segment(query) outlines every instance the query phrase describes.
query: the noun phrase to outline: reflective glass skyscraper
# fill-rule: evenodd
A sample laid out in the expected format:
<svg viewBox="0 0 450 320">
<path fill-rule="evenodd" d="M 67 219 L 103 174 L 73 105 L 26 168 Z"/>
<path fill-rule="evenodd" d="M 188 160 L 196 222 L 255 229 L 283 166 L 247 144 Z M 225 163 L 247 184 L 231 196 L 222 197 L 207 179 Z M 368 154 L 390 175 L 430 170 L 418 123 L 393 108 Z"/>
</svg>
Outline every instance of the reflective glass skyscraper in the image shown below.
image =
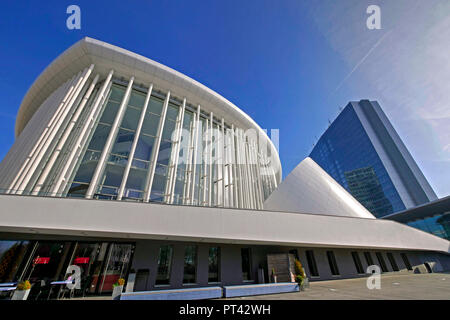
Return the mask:
<svg viewBox="0 0 450 320">
<path fill-rule="evenodd" d="M 324 133 L 314 147 L 310 155 L 319 165 L 354 196 L 362 204 L 376 216 L 380 217 L 437 199 L 436 195 L 404 144 L 377 102 L 366 100 L 362 100 L 358 102 L 349 102 L 339 115 Z"/>
</svg>

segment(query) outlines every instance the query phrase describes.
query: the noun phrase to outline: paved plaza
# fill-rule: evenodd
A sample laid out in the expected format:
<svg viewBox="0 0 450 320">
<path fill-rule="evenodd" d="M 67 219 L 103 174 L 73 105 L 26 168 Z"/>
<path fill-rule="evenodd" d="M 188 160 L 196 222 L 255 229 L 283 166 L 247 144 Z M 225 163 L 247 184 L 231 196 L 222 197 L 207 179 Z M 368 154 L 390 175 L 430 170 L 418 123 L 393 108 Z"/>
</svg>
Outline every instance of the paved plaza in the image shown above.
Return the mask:
<svg viewBox="0 0 450 320">
<path fill-rule="evenodd" d="M 369 290 L 366 284 L 367 278 L 311 282 L 309 288 L 301 292 L 278 294 L 233 298 L 241 300 L 249 299 L 264 300 L 311 300 L 315 299 L 322 300 L 383 299 L 391 300 L 402 299 L 415 299 L 450 300 L 450 273 L 434 273 L 430 274 L 392 273 L 392 274 L 381 274 L 381 289 L 377 289 Z"/>
</svg>

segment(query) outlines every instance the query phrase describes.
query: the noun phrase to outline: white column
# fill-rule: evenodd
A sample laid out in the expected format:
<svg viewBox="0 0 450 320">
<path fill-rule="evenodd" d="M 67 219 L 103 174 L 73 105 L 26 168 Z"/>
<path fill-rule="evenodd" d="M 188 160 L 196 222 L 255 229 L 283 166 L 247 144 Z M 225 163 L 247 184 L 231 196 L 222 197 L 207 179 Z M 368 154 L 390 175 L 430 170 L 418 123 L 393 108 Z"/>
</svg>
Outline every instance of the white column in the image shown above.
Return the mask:
<svg viewBox="0 0 450 320">
<path fill-rule="evenodd" d="M 202 153 L 203 157 L 203 171 L 201 180 L 203 185 L 202 205 L 204 206 L 208 204 L 207 199 L 207 185 L 209 188 L 209 180 L 207 180 L 208 175 L 208 171 L 209 153 L 210 146 L 208 143 L 208 139 L 209 135 L 208 135 L 210 128 L 209 119 L 206 119 L 205 123 L 206 125 L 205 131 L 205 135 L 202 135 L 202 140 L 204 140 L 206 136 L 205 151 Z"/>
<path fill-rule="evenodd" d="M 231 131 L 230 129 L 226 129 L 226 142 L 227 160 L 227 164 L 228 186 L 228 199 L 229 197 L 228 207 L 234 207 L 234 184 L 233 167 L 232 146 L 232 142 Z"/>
<path fill-rule="evenodd" d="M 258 149 L 258 143 L 254 143 L 253 147 L 253 151 L 254 167 L 256 183 L 257 193 L 258 205 L 258 209 L 263 209 L 263 203 L 264 201 L 262 193 L 261 184 L 261 180 L 259 164 Z"/>
<path fill-rule="evenodd" d="M 70 170 L 72 162 L 75 164 L 80 155 L 83 148 L 82 143 L 86 135 L 92 128 L 96 120 L 98 113 L 97 111 L 101 109 L 102 102 L 105 97 L 105 92 L 107 95 L 107 88 L 109 87 L 112 76 L 114 71 L 112 69 L 108 75 L 102 87 L 99 92 L 96 100 L 91 108 L 90 113 L 86 119 L 83 127 L 71 151 L 69 156 L 66 160 L 64 167 L 59 174 L 55 180 L 55 183 L 53 189 L 51 189 L 51 193 L 58 193 L 64 182 L 66 182 L 65 178 Z"/>
<path fill-rule="evenodd" d="M 184 98 L 182 106 L 179 111 L 178 118 L 175 141 L 174 142 L 175 146 L 172 146 L 172 150 L 174 151 L 174 155 L 170 160 L 172 163 L 169 168 L 170 176 L 169 182 L 168 199 L 167 198 L 168 203 L 173 203 L 174 199 L 174 191 L 176 183 L 179 155 L 183 130 L 183 125 L 186 103 L 186 98 Z M 173 162 L 172 160 L 173 157 Z"/>
<path fill-rule="evenodd" d="M 121 200 L 124 192 L 129 174 L 137 145 L 142 128 L 148 106 L 153 88 L 153 84 L 150 84 L 146 97 L 140 116 L 136 130 L 135 135 L 129 155 L 128 161 L 125 169 L 121 184 L 118 191 L 117 200 Z"/>
<path fill-rule="evenodd" d="M 68 138 L 70 135 L 85 107 L 87 102 L 91 95 L 98 80 L 99 76 L 97 73 L 89 88 L 79 106 L 77 110 L 71 119 L 63 135 L 59 141 L 58 144 L 52 154 L 38 180 L 33 190 L 33 195 L 37 195 L 41 189 L 49 173 L 54 166 L 55 162 L 66 143 Z"/>
<path fill-rule="evenodd" d="M 233 190 L 232 188 L 233 196 L 233 205 L 234 209 L 239 207 L 238 192 L 237 171 L 236 147 L 235 140 L 235 132 L 234 125 L 231 126 L 230 144 L 231 148 L 230 149 L 231 158 L 230 156 L 232 175 L 232 182 Z"/>
<path fill-rule="evenodd" d="M 213 114 L 211 111 L 210 116 L 209 139 L 208 157 L 209 161 L 209 173 L 208 182 L 209 186 L 208 195 L 208 206 L 212 206 L 212 198 L 213 178 L 213 161 L 212 157 L 213 141 L 212 142 L 214 126 L 213 119 Z"/>
<path fill-rule="evenodd" d="M 239 208 L 244 208 L 243 185 L 242 166 L 242 161 L 241 156 L 242 154 L 240 136 L 240 132 L 238 128 L 236 128 L 236 156 L 237 166 L 238 186 L 239 186 L 238 190 Z"/>
<path fill-rule="evenodd" d="M 241 150 L 241 145 L 240 141 L 239 134 L 240 133 L 238 128 L 236 128 L 235 131 L 234 146 L 235 144 L 234 154 L 236 162 L 236 169 L 237 185 L 236 183 L 237 190 L 238 208 L 244 208 L 243 193 L 242 172 Z"/>
<path fill-rule="evenodd" d="M 220 166 L 221 164 L 222 178 L 222 206 L 225 207 L 225 191 L 226 187 L 225 184 L 225 179 L 227 167 L 225 166 L 226 162 L 226 154 L 227 150 L 226 146 L 225 127 L 225 122 L 223 118 L 221 120 L 221 144 L 222 142 L 221 149 L 221 153 L 222 153 L 221 157 L 221 161 Z M 229 183 L 229 176 L 227 180 Z"/>
<path fill-rule="evenodd" d="M 104 147 L 91 180 L 89 187 L 86 193 L 85 198 L 92 198 L 98 187 L 100 176 L 103 172 L 105 168 L 106 164 L 107 158 L 112 148 L 112 146 L 119 130 L 119 126 L 121 123 L 127 107 L 133 84 L 134 80 L 134 75 L 130 80 L 120 106 L 113 123 Z"/>
<path fill-rule="evenodd" d="M 256 144 L 253 140 L 251 146 L 250 152 L 251 151 L 250 156 L 251 154 L 252 164 L 252 174 L 254 181 L 253 180 L 254 186 L 255 194 L 256 208 L 261 210 L 261 206 L 262 202 L 260 196 L 259 182 L 259 178 L 257 168 L 257 157 L 255 147 Z"/>
<path fill-rule="evenodd" d="M 170 98 L 170 90 L 166 96 L 163 106 L 159 123 L 157 131 L 157 135 L 155 139 L 155 143 L 153 147 L 151 157 L 149 170 L 147 175 L 145 192 L 144 193 L 144 202 L 149 202 L 154 178 L 154 175 L 157 163 L 157 159 L 161 142 L 164 125 Z"/>
<path fill-rule="evenodd" d="M 245 187 L 246 185 L 245 191 L 247 199 L 247 208 L 253 208 L 253 201 L 252 199 L 253 197 L 249 172 L 248 150 L 248 142 L 244 132 L 242 132 L 243 146 L 243 157 L 245 165 L 244 166 L 244 177 Z"/>
<path fill-rule="evenodd" d="M 27 171 L 18 188 L 19 190 L 19 194 L 23 193 L 35 170 L 41 161 L 57 133 L 58 133 L 61 127 L 73 105 L 78 95 L 85 84 L 91 73 L 95 65 L 91 64 L 89 68 L 86 68 L 74 89 L 72 94 L 67 103 L 63 108 L 60 114 L 52 127 L 53 128 L 48 131 L 48 135 L 44 143 L 34 158 L 30 160 L 31 165 Z"/>
<path fill-rule="evenodd" d="M 198 146 L 199 131 L 200 125 L 200 116 L 201 108 L 199 104 L 197 108 L 196 121 L 195 136 L 194 138 L 193 153 L 192 170 L 191 177 L 190 181 L 192 181 L 191 188 L 189 195 L 190 203 L 192 205 L 194 204 L 195 188 L 196 171 L 198 159 L 197 160 Z"/>
<path fill-rule="evenodd" d="M 255 208 L 258 209 L 260 208 L 259 204 L 260 202 L 258 194 L 258 190 L 257 185 L 258 181 L 257 176 L 255 169 L 255 163 L 256 163 L 254 155 L 254 141 L 252 141 L 249 147 L 251 163 L 250 167 L 251 171 L 254 194 L 255 204 Z"/>
<path fill-rule="evenodd" d="M 245 168 L 246 179 L 247 189 L 247 193 L 249 201 L 249 208 L 254 208 L 254 203 L 253 199 L 254 195 L 250 172 L 249 150 L 249 144 L 248 139 L 247 137 L 246 139 L 244 135 L 244 153 L 246 163 Z"/>
<path fill-rule="evenodd" d="M 193 149 L 194 149 L 195 127 L 196 117 L 194 112 L 193 117 L 190 126 L 190 137 L 188 153 L 186 160 L 186 164 L 185 177 L 183 189 L 183 195 L 182 204 L 186 204 L 189 199 L 190 183 L 191 178 L 192 174 Z"/>
</svg>

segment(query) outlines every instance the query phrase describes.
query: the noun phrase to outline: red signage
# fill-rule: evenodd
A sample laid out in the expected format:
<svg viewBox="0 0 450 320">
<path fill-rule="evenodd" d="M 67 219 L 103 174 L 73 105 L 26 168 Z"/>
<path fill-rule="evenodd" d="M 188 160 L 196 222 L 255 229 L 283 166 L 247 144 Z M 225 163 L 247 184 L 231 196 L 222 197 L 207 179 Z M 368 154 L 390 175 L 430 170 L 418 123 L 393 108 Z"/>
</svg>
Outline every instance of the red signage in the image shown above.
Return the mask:
<svg viewBox="0 0 450 320">
<path fill-rule="evenodd" d="M 34 259 L 34 263 L 35 265 L 40 264 L 48 264 L 50 260 L 50 257 L 38 257 Z"/>
<path fill-rule="evenodd" d="M 76 257 L 74 260 L 74 264 L 88 264 L 89 262 L 89 257 Z"/>
</svg>

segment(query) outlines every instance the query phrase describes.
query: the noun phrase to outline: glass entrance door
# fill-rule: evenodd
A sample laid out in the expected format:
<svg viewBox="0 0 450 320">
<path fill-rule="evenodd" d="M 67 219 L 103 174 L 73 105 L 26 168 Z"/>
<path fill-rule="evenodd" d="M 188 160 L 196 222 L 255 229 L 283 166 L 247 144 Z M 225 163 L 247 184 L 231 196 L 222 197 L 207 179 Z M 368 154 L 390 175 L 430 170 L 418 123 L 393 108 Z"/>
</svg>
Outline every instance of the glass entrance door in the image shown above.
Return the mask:
<svg viewBox="0 0 450 320">
<path fill-rule="evenodd" d="M 107 259 L 101 279 L 101 283 L 99 284 L 98 293 L 102 294 L 112 292 L 113 288 L 113 284 L 116 283 L 119 278 L 125 278 L 128 273 L 130 265 L 132 255 L 134 251 L 134 245 L 130 244 L 123 244 L 111 243 L 108 251 L 108 255 Z"/>
<path fill-rule="evenodd" d="M 113 285 L 120 278 L 127 278 L 134 249 L 134 244 L 103 242 L 90 243 L 86 242 L 35 242 L 33 249 L 25 260 L 24 266 L 15 279 L 18 281 L 29 280 L 32 285 L 29 299 L 52 299 L 60 296 L 59 292 L 67 292 L 65 283 L 56 284 L 51 282 L 65 280 L 72 274 L 67 274 L 68 267 L 78 266 L 80 273 L 80 287 L 70 291 L 70 294 L 64 296 L 81 296 L 112 293 Z"/>
</svg>

